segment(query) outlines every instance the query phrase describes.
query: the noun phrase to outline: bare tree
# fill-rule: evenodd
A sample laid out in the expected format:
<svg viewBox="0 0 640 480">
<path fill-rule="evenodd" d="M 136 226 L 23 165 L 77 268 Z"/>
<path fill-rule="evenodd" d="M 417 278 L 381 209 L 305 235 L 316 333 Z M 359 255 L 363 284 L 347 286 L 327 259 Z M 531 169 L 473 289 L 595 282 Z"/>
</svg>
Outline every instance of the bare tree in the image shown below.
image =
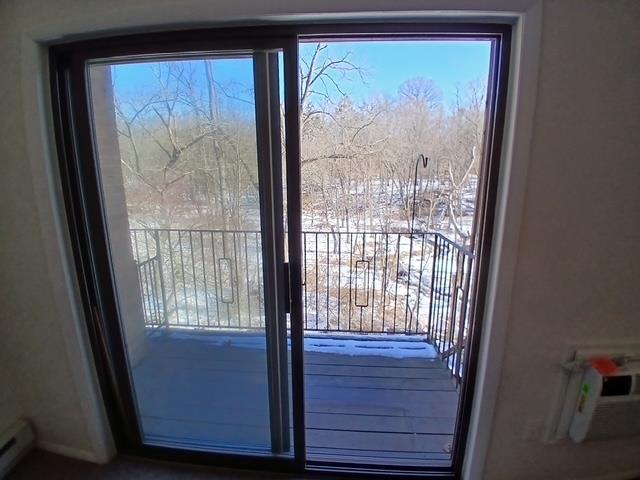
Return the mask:
<svg viewBox="0 0 640 480">
<path fill-rule="evenodd" d="M 419 77 L 414 77 L 404 81 L 398 88 L 398 93 L 400 97 L 424 107 L 431 109 L 435 108 L 441 104 L 442 98 L 442 93 L 440 89 L 433 80 L 421 76 Z"/>
<path fill-rule="evenodd" d="M 118 130 L 121 145 L 125 144 L 122 161 L 126 178 L 131 183 L 128 198 L 141 200 L 129 204 L 134 221 L 141 224 L 158 223 L 162 226 L 193 226 L 201 224 L 238 227 L 242 224 L 240 198 L 248 192 L 256 198 L 258 193 L 257 170 L 255 163 L 255 125 L 252 117 L 235 115 L 234 108 L 223 110 L 222 97 L 232 98 L 234 102 L 242 101 L 242 97 L 233 97 L 214 80 L 211 60 L 194 62 L 165 62 L 154 65 L 153 74 L 155 84 L 145 100 L 118 98 L 115 106 L 118 120 Z M 202 70 L 205 74 L 206 82 L 202 82 Z M 154 208 L 157 215 L 151 215 Z"/>
</svg>

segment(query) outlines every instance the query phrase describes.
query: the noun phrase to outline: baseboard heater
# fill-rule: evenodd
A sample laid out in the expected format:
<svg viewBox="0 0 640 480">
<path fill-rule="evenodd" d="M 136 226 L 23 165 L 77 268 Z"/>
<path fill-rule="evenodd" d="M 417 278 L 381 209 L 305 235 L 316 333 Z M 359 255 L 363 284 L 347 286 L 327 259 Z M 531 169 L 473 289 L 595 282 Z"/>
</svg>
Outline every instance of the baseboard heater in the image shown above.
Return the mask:
<svg viewBox="0 0 640 480">
<path fill-rule="evenodd" d="M 10 470 L 30 449 L 34 443 L 34 436 L 33 431 L 27 422 L 20 420 L 0 434 L 0 479 L 4 478 Z"/>
</svg>

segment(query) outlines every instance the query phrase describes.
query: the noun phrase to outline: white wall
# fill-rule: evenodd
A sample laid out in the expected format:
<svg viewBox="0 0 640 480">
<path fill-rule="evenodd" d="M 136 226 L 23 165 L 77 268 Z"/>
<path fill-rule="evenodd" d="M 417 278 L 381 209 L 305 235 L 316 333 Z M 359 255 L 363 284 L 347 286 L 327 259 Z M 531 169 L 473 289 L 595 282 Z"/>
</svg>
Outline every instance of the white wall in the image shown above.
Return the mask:
<svg viewBox="0 0 640 480">
<path fill-rule="evenodd" d="M 592 342 L 596 340 L 627 341 L 640 339 L 640 255 L 637 250 L 640 237 L 640 18 L 640 2 L 592 1 L 545 1 L 536 113 L 520 242 L 502 374 L 487 464 L 487 478 L 566 478 L 595 476 L 613 472 L 640 472 L 640 440 L 542 446 L 540 442 L 522 441 L 527 422 L 544 422 L 552 405 L 554 390 L 561 375 L 559 365 L 567 341 Z"/>
<path fill-rule="evenodd" d="M 84 338 L 84 325 L 78 317 L 76 284 L 72 282 L 69 267 L 67 242 L 56 219 L 57 209 L 56 189 L 51 178 L 52 168 L 50 134 L 47 111 L 42 108 L 44 102 L 42 84 L 45 65 L 36 44 L 29 39 L 24 29 L 30 22 L 22 23 L 26 15 L 13 4 L 0 2 L 0 63 L 2 70 L 0 85 L 0 220 L 0 386 L 4 421 L 11 423 L 19 416 L 26 416 L 35 427 L 39 445 L 44 448 L 93 461 L 105 461 L 113 450 L 100 401 L 98 397 L 86 343 L 78 339 Z M 34 5 L 19 4 L 30 12 Z"/>
<path fill-rule="evenodd" d="M 560 356 L 567 341 L 639 339 L 638 310 L 639 254 L 632 241 L 639 239 L 640 90 L 640 3 L 633 1 L 560 0 L 544 2 L 542 53 L 520 241 L 507 253 L 517 258 L 511 294 L 498 299 L 511 306 L 506 324 L 506 346 L 503 365 L 490 365 L 500 384 L 494 417 L 483 430 L 490 437 L 485 478 L 587 478 L 611 473 L 615 479 L 630 471 L 640 472 L 640 443 L 636 440 L 579 446 L 567 445 L 545 446 L 537 441 L 522 441 L 525 422 L 544 421 L 552 405 L 548 387 L 558 381 Z M 45 68 L 36 41 L 46 41 L 63 35 L 147 25 L 263 18 L 270 14 L 357 11 L 365 6 L 356 0 L 190 1 L 126 0 L 76 2 L 68 0 L 54 2 L 18 0 L 0 3 L 1 115 L 0 174 L 0 316 L 4 362 L 0 372 L 11 370 L 10 386 L 18 395 L 6 402 L 10 416 L 25 415 L 33 420 L 44 446 L 103 461 L 111 452 L 84 338 L 64 233 L 57 223 L 59 194 L 55 188 L 55 168 L 42 81 Z M 536 0 L 507 1 L 497 0 L 401 0 L 394 2 L 371 0 L 365 5 L 368 11 L 436 9 L 490 9 L 521 11 Z M 526 166 L 527 153 L 511 160 Z"/>
<path fill-rule="evenodd" d="M 0 125 L 2 140 L 0 187 L 0 206 L 2 225 L 0 232 L 0 318 L 2 324 L 2 370 L 11 370 L 6 376 L 8 382 L 1 385 L 2 390 L 13 396 L 15 402 L 20 402 L 20 410 L 15 408 L 6 421 L 10 422 L 20 413 L 28 414 L 37 424 L 39 433 L 52 442 L 87 442 L 86 425 L 78 419 L 76 393 L 68 374 L 69 368 L 66 356 L 59 354 L 65 351 L 59 324 L 61 319 L 53 315 L 52 287 L 46 274 L 46 261 L 42 252 L 42 241 L 33 192 L 34 187 L 27 158 L 25 129 L 22 120 L 22 106 L 19 49 L 15 48 L 18 39 L 9 37 L 7 23 L 0 28 L 0 44 L 4 45 L 1 64 L 3 65 Z"/>
</svg>

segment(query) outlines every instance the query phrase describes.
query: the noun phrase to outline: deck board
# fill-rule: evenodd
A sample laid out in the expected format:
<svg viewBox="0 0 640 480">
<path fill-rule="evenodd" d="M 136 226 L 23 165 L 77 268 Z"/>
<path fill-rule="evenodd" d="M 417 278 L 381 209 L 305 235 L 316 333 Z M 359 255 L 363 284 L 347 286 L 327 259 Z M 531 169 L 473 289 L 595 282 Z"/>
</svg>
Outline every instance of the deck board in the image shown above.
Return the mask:
<svg viewBox="0 0 640 480">
<path fill-rule="evenodd" d="M 403 369 L 416 369 L 423 370 L 432 368 L 437 369 L 441 369 L 441 361 L 437 359 L 426 359 L 404 358 L 402 359 L 369 355 L 350 356 L 315 352 L 305 352 L 305 365 L 319 365 L 350 366 L 371 368 L 384 367 Z"/>
<path fill-rule="evenodd" d="M 448 445 L 452 442 L 458 398 L 457 388 L 445 366 L 438 359 L 416 358 L 397 358 L 369 355 L 343 355 L 335 353 L 305 352 L 306 441 L 308 459 L 318 461 L 341 461 L 354 463 L 425 466 L 450 464 Z M 184 442 L 219 446 L 241 444 L 249 448 L 268 451 L 270 436 L 265 351 L 258 348 L 247 348 L 211 341 L 193 341 L 184 333 L 177 340 L 162 334 L 151 339 L 147 355 L 134 369 L 136 392 L 146 436 L 159 441 L 178 439 Z"/>
</svg>

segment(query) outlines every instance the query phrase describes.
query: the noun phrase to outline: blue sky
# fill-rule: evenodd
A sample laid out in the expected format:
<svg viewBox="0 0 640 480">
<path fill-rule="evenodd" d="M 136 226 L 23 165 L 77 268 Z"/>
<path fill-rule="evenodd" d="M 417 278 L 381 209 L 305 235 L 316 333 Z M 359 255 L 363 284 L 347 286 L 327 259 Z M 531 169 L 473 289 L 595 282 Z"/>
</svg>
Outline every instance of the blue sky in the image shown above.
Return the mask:
<svg viewBox="0 0 640 480">
<path fill-rule="evenodd" d="M 326 51 L 332 58 L 339 58 L 350 51 L 349 60 L 366 70 L 365 83 L 353 74 L 340 80 L 340 88 L 359 102 L 375 95 L 395 95 L 400 84 L 409 78 L 422 76 L 433 80 L 442 91 L 445 104 L 452 102 L 455 97 L 456 87 L 477 79 L 487 79 L 491 47 L 488 41 L 370 41 L 364 42 L 331 42 Z M 141 97 L 157 84 L 154 74 L 154 62 L 116 65 L 113 70 L 114 81 L 117 95 L 127 99 Z M 251 99 L 253 82 L 251 59 L 217 59 L 214 63 L 214 78 L 233 95 L 247 100 Z M 191 61 L 196 79 L 204 79 L 204 71 L 201 62 Z M 300 50 L 303 58 L 309 57 L 316 44 L 302 44 Z M 230 104 L 242 103 L 230 100 Z"/>
<path fill-rule="evenodd" d="M 487 78 L 491 48 L 488 41 L 377 41 L 373 42 L 344 42 L 330 44 L 327 50 L 331 50 L 332 57 L 340 57 L 350 51 L 349 59 L 355 64 L 363 67 L 367 72 L 365 86 L 356 78 L 352 81 L 346 81 L 341 88 L 357 100 L 361 100 L 370 95 L 394 95 L 402 82 L 410 78 L 421 76 L 433 80 L 441 89 L 445 103 L 455 98 L 456 85 L 462 85 L 473 80 Z M 302 44 L 300 50 L 304 59 L 315 49 L 315 44 Z"/>
<path fill-rule="evenodd" d="M 145 90 L 152 89 L 157 89 L 158 82 L 155 76 L 159 62 L 144 62 L 140 63 L 126 63 L 112 66 L 112 74 L 117 94 L 128 95 L 144 95 Z M 213 72 L 214 80 L 244 97 L 250 96 L 253 86 L 253 67 L 251 57 L 247 58 L 217 58 L 213 63 Z M 202 61 L 185 60 L 184 64 L 190 64 L 196 82 L 203 82 L 206 78 Z"/>
</svg>

